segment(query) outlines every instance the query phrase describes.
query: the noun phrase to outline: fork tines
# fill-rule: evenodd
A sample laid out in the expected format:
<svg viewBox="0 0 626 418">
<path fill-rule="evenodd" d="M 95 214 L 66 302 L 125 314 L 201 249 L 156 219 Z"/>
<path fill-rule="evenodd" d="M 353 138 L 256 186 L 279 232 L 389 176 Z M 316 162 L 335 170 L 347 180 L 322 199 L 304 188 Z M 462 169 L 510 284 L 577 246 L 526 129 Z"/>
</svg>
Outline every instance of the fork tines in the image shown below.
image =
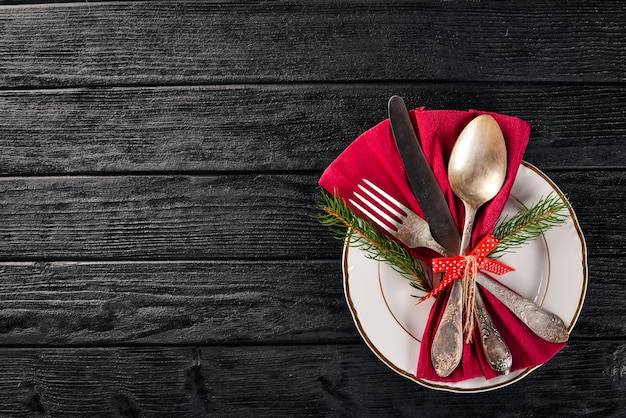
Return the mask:
<svg viewBox="0 0 626 418">
<path fill-rule="evenodd" d="M 353 205 L 379 226 L 394 236 L 403 220 L 411 210 L 405 206 L 367 179 L 362 179 L 363 183 L 357 185 L 358 189 L 362 192 L 354 191 L 352 195 L 361 202 L 349 198 L 350 203 Z"/>
</svg>

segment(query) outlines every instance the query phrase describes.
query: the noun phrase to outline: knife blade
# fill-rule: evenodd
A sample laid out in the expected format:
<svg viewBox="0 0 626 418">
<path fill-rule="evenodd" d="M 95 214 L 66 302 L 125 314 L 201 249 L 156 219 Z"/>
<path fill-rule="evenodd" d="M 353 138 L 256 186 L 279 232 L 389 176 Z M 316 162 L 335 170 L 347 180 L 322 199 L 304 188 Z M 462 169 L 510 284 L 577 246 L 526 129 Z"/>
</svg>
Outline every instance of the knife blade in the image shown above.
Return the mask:
<svg viewBox="0 0 626 418">
<path fill-rule="evenodd" d="M 391 96 L 388 105 L 388 111 L 393 134 L 411 187 L 424 213 L 433 237 L 438 242 L 452 254 L 459 254 L 461 239 L 454 222 L 442 191 L 425 157 L 410 119 L 404 100 L 398 96 Z M 459 280 L 455 280 L 451 287 L 450 295 L 446 303 L 443 314 L 433 338 L 431 345 L 431 362 L 436 373 L 441 377 L 447 377 L 454 371 L 461 360 L 463 352 L 462 308 L 463 288 Z"/>
<path fill-rule="evenodd" d="M 424 213 L 434 238 L 438 242 L 452 254 L 458 254 L 460 247 L 460 237 L 446 201 L 442 191 L 425 157 L 412 123 L 404 101 L 400 96 L 395 95 L 390 98 L 388 105 L 388 110 L 392 131 L 411 187 Z"/>
</svg>

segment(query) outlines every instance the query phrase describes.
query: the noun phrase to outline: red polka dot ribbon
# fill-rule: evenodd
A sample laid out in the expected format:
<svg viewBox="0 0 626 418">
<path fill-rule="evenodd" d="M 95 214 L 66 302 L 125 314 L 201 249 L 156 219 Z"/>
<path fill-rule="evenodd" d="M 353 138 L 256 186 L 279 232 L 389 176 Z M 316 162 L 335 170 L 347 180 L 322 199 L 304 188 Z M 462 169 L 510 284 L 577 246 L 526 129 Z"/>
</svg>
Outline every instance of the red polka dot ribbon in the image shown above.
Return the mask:
<svg viewBox="0 0 626 418">
<path fill-rule="evenodd" d="M 499 243 L 498 239 L 492 235 L 488 235 L 482 240 L 478 244 L 467 256 L 457 256 L 433 259 L 431 263 L 433 272 L 445 272 L 444 276 L 440 283 L 421 300 L 423 301 L 439 293 L 453 281 L 464 277 L 464 271 L 470 257 L 474 258 L 478 270 L 500 275 L 513 271 L 514 269 L 502 263 L 486 257 Z"/>
</svg>

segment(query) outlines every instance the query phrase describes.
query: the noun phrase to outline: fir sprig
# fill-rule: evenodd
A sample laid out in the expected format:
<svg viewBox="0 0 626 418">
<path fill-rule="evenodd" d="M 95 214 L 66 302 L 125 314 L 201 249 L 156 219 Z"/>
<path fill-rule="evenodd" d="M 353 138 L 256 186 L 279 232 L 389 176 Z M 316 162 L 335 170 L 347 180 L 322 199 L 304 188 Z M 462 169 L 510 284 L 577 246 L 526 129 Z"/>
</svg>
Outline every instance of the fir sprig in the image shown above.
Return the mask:
<svg viewBox="0 0 626 418">
<path fill-rule="evenodd" d="M 315 217 L 334 234 L 336 238 L 344 241 L 348 239 L 350 246 L 359 248 L 365 251 L 367 258 L 386 263 L 401 275 L 409 280 L 412 287 L 427 292 L 432 291 L 432 284 L 420 262 L 403 246 L 396 240 L 383 233 L 372 223 L 360 217 L 337 195 L 331 195 L 322 190 L 323 200 L 317 203 L 325 214 Z M 497 247 L 488 255 L 492 258 L 497 258 L 511 251 L 540 236 L 552 227 L 562 224 L 568 219 L 568 203 L 555 193 L 551 193 L 547 196 L 542 198 L 526 211 L 521 211 L 510 217 L 506 217 L 497 223 L 492 234 L 500 241 Z"/>
<path fill-rule="evenodd" d="M 339 196 L 329 194 L 322 190 L 323 201 L 318 202 L 318 206 L 323 210 L 325 214 L 316 217 L 322 225 L 326 226 L 337 238 L 343 241 L 349 238 L 350 246 L 359 248 L 365 251 L 367 257 L 387 264 L 402 276 L 409 280 L 411 287 L 427 292 L 431 290 L 432 286 L 420 262 L 404 247 L 397 241 L 382 232 L 372 223 L 357 216 Z"/>
<path fill-rule="evenodd" d="M 521 211 L 510 217 L 505 217 L 496 224 L 493 234 L 500 241 L 498 245 L 489 255 L 492 258 L 498 258 L 507 253 L 540 236 L 552 227 L 562 224 L 568 219 L 567 209 L 569 207 L 565 200 L 553 192 L 547 196 L 542 198 L 530 208 L 526 211 Z"/>
</svg>

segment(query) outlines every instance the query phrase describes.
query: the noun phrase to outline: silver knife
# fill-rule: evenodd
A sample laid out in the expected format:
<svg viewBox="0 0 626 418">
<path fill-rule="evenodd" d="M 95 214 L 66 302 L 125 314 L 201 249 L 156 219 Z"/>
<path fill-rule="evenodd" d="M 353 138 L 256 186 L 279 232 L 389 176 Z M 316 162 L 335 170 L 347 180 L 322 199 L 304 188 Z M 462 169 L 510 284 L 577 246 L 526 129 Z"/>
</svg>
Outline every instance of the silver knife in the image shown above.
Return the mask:
<svg viewBox="0 0 626 418">
<path fill-rule="evenodd" d="M 398 96 L 392 96 L 387 104 L 391 126 L 403 163 L 408 180 L 429 224 L 433 238 L 452 254 L 459 254 L 461 240 L 443 193 L 424 155 L 411 121 L 405 104 L 402 98 Z M 437 374 L 442 377 L 446 377 L 451 374 L 461 361 L 463 349 L 462 309 L 463 289 L 460 280 L 455 280 L 452 285 L 450 295 L 431 345 L 431 362 Z"/>
<path fill-rule="evenodd" d="M 436 241 L 453 254 L 458 254 L 460 247 L 460 237 L 453 219 L 450 213 L 448 204 L 434 175 L 425 157 L 410 119 L 404 100 L 399 96 L 391 96 L 388 105 L 388 112 L 394 137 L 411 187 L 424 213 L 432 234 Z"/>
</svg>

